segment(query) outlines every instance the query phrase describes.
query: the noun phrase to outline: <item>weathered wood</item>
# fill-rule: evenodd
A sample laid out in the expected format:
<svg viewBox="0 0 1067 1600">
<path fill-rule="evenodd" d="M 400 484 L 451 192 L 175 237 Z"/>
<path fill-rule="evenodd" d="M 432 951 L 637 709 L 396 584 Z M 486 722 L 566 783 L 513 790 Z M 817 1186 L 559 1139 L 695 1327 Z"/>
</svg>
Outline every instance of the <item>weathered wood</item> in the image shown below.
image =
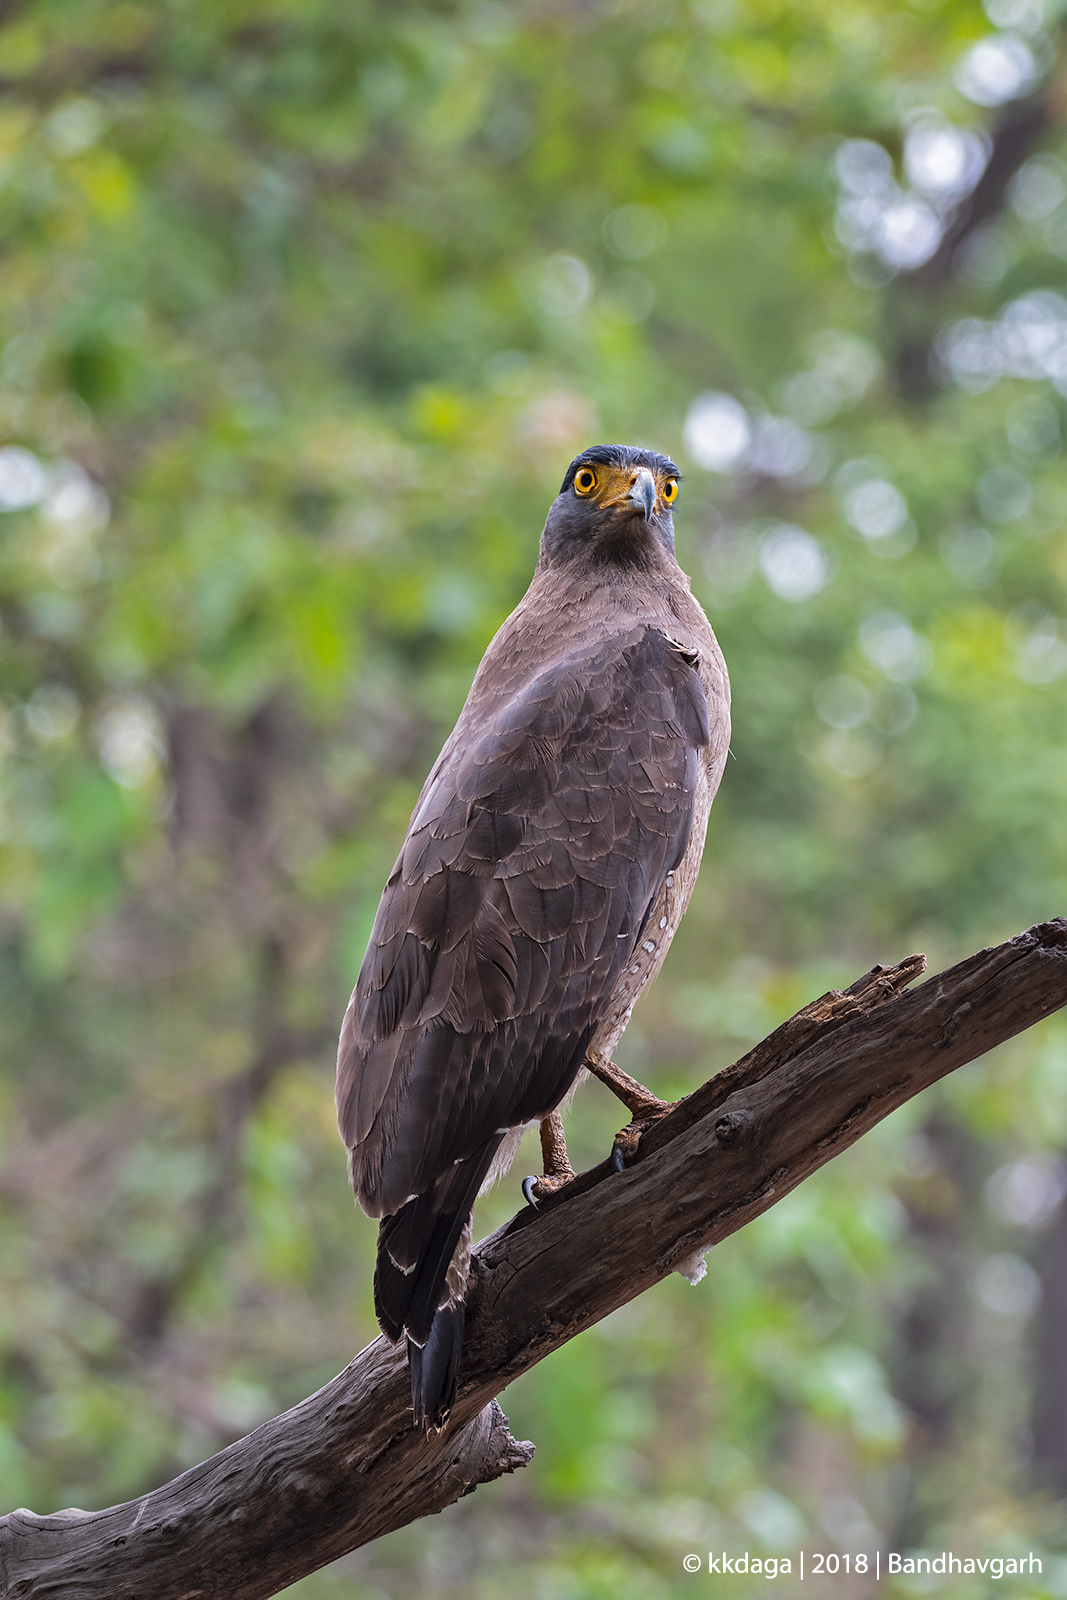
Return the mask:
<svg viewBox="0 0 1067 1600">
<path fill-rule="evenodd" d="M 903 993 L 903 986 L 922 970 L 921 957 L 870 973 L 847 991 L 822 997 L 679 1106 L 643 1137 L 634 1165 L 617 1175 L 605 1163 L 483 1242 L 476 1256 L 460 1395 L 447 1431 L 429 1440 L 411 1429 L 408 1376 L 403 1354 L 379 1338 L 322 1390 L 215 1457 L 140 1499 L 96 1513 L 68 1512 L 42 1517 L 20 1510 L 0 1519 L 0 1579 L 4 1600 L 207 1600 L 261 1600 L 362 1543 L 451 1503 L 469 1489 L 529 1461 L 533 1447 L 513 1442 L 493 1397 L 519 1373 L 693 1256 L 743 1226 L 903 1102 L 943 1076 L 1067 1004 L 1067 920 L 1040 925 Z"/>
</svg>

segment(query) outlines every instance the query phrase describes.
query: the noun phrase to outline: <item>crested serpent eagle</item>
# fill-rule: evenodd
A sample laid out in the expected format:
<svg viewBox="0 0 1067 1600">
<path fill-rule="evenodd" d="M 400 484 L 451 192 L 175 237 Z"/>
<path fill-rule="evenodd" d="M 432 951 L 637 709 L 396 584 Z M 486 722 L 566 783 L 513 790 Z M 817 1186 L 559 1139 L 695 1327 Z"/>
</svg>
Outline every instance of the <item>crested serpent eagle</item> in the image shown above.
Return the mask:
<svg viewBox="0 0 1067 1600">
<path fill-rule="evenodd" d="M 425 783 L 381 903 L 339 1040 L 337 1114 L 358 1202 L 380 1222 L 375 1287 L 377 1319 L 391 1341 L 407 1340 L 416 1426 L 443 1427 L 457 1390 L 474 1200 L 510 1164 L 525 1127 L 540 1123 L 545 1175 L 525 1185 L 526 1198 L 541 1197 L 571 1177 L 558 1109 L 585 1068 L 609 1084 L 637 1117 L 654 1115 L 659 1103 L 609 1060 L 641 989 L 658 970 L 692 890 L 729 741 L 729 681 L 712 629 L 675 559 L 672 514 L 680 473 L 667 457 L 641 449 L 596 446 L 576 457 L 548 514 L 530 589 L 490 643 L 458 721 Z"/>
</svg>

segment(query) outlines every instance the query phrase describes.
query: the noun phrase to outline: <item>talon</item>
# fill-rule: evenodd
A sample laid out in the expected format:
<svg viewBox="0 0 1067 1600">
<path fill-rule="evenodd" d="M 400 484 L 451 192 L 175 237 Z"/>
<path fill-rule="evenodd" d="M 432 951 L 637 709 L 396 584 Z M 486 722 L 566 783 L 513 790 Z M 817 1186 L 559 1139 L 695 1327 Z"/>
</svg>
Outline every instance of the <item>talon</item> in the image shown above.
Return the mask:
<svg viewBox="0 0 1067 1600">
<path fill-rule="evenodd" d="M 625 1162 L 622 1149 L 618 1143 L 614 1143 L 612 1147 L 610 1158 L 612 1169 L 617 1173 L 622 1173 L 625 1169 Z"/>
<path fill-rule="evenodd" d="M 538 1181 L 537 1175 L 529 1175 L 523 1181 L 521 1187 L 521 1191 L 526 1202 L 535 1211 L 539 1209 L 538 1202 L 534 1195 L 533 1191 Z"/>
</svg>

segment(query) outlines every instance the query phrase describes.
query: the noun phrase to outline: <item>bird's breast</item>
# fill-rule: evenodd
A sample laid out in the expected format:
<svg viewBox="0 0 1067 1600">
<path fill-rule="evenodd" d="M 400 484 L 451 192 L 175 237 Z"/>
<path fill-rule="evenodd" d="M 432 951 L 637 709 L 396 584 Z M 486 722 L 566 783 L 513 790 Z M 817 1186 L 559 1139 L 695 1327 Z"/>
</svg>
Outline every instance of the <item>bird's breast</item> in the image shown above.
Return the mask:
<svg viewBox="0 0 1067 1600">
<path fill-rule="evenodd" d="M 660 969 L 693 892 L 702 859 L 711 807 L 724 769 L 730 738 L 729 683 L 721 652 L 703 612 L 699 611 L 703 635 L 688 642 L 698 658 L 696 665 L 709 703 L 710 742 L 698 752 L 692 826 L 684 854 L 674 869 L 668 871 L 656 897 L 633 957 L 619 978 L 588 1052 L 593 1059 L 608 1060 L 626 1026 L 639 995 Z"/>
</svg>

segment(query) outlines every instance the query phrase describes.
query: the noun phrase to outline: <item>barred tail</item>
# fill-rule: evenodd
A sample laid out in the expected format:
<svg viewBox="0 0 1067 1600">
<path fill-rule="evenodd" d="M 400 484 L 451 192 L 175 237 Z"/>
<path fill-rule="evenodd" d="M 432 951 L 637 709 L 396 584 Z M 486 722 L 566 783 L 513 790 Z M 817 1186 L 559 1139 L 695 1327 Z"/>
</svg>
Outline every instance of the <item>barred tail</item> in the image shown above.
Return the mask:
<svg viewBox="0 0 1067 1600">
<path fill-rule="evenodd" d="M 443 1305 L 436 1312 L 426 1344 L 420 1347 L 409 1337 L 407 1345 L 411 1382 L 414 1425 L 426 1432 L 442 1428 L 448 1418 L 456 1395 L 465 1319 L 465 1305 L 462 1300 Z"/>
<path fill-rule="evenodd" d="M 376 1313 L 383 1331 L 394 1343 L 406 1335 L 411 1376 L 415 1425 L 427 1431 L 444 1426 L 456 1395 L 465 1317 L 464 1303 L 473 1204 L 503 1136 L 499 1134 L 475 1154 L 455 1164 L 424 1193 L 413 1197 L 398 1212 L 381 1219 L 374 1284 Z"/>
</svg>

